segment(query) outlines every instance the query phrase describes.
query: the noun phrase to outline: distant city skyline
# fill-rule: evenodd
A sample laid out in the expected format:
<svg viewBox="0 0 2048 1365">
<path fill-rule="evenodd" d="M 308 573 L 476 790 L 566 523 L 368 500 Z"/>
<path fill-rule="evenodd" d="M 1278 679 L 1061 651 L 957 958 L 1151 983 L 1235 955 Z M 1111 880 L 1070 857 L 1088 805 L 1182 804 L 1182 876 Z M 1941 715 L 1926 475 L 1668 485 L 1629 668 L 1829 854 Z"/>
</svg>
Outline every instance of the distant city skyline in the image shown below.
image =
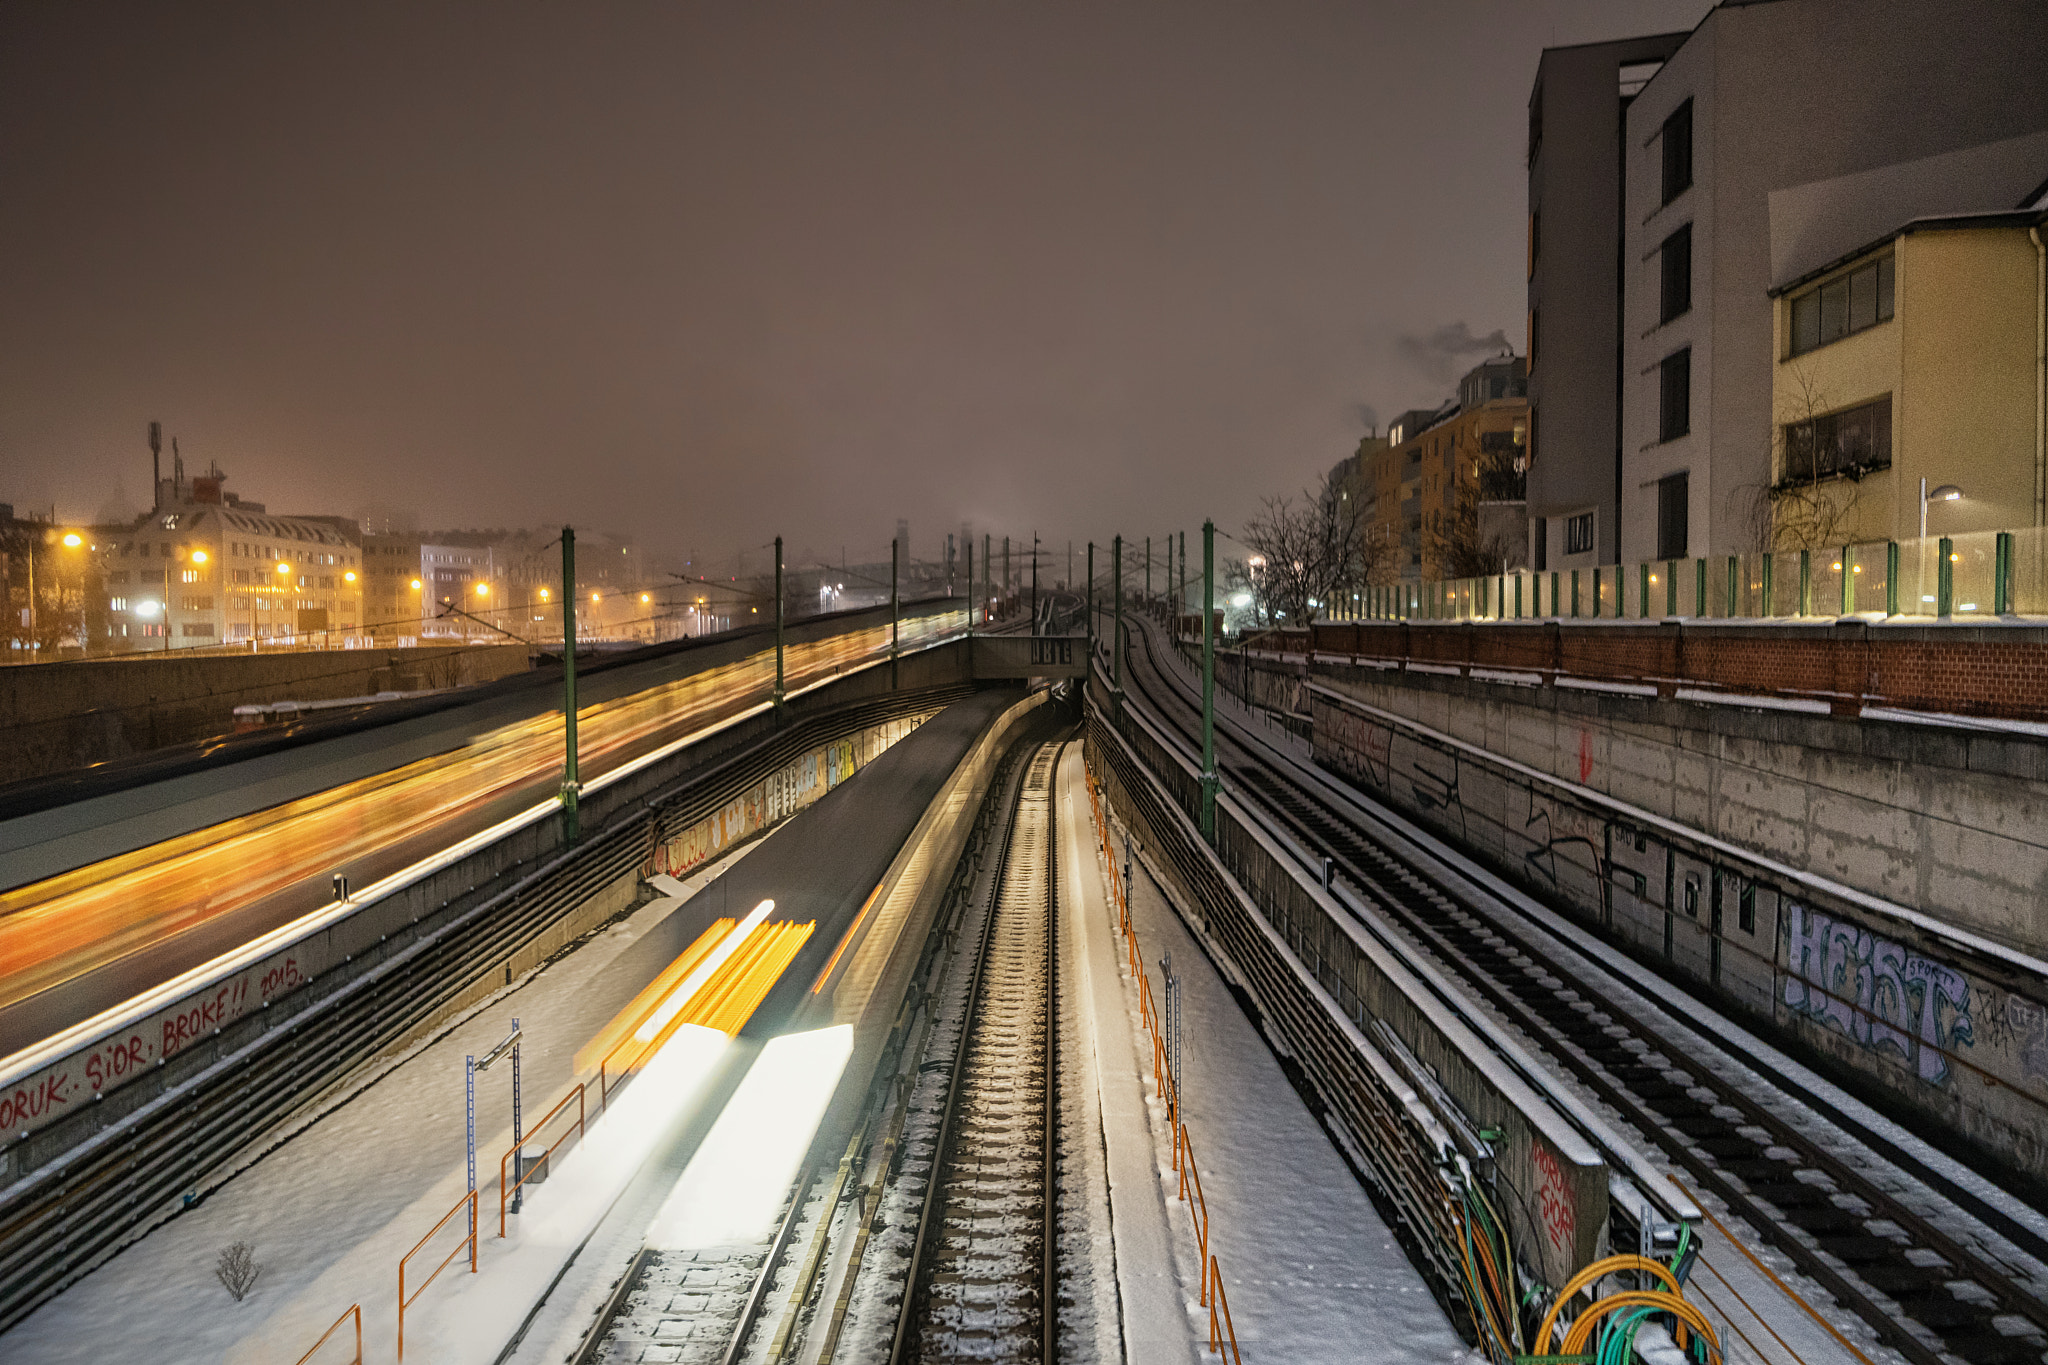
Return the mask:
<svg viewBox="0 0 2048 1365">
<path fill-rule="evenodd" d="M 11 8 L 0 19 L 0 292 L 0 498 L 82 519 L 146 504 L 148 420 L 273 505 L 374 518 L 412 510 L 421 526 L 585 523 L 661 548 L 790 544 L 884 552 L 894 523 L 1094 536 L 1241 520 L 1265 493 L 1299 488 L 1344 455 L 1377 416 L 1433 401 L 1495 334 L 1521 350 L 1524 106 L 1541 47 L 1695 23 L 1707 4 L 1609 2 L 1542 6 L 1171 7 L 617 12 L 598 20 L 537 7 L 287 9 L 256 23 L 234 6 Z"/>
</svg>

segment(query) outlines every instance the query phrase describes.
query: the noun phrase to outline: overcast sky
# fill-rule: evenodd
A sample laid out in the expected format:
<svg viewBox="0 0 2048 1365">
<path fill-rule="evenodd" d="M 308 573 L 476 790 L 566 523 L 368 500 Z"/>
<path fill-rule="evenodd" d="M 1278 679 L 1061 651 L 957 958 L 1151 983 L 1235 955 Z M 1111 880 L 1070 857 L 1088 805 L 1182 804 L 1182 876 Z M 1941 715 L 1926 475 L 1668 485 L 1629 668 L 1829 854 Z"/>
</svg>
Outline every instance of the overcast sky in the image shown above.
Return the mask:
<svg viewBox="0 0 2048 1365">
<path fill-rule="evenodd" d="M 959 525 L 1057 540 L 1239 523 L 1263 493 L 1299 488 L 1353 448 L 1366 420 L 1439 399 L 1497 329 L 1522 348 L 1525 105 L 1541 47 L 1692 26 L 1706 0 L 991 3 L 732 4 L 7 5 L 0 8 L 0 499 L 83 517 L 148 500 L 147 421 L 160 418 L 194 467 L 217 459 L 236 490 L 277 510 L 388 516 L 434 527 L 573 523 L 704 556 L 788 536 L 792 555 L 877 552 L 905 516 L 920 556 Z"/>
</svg>

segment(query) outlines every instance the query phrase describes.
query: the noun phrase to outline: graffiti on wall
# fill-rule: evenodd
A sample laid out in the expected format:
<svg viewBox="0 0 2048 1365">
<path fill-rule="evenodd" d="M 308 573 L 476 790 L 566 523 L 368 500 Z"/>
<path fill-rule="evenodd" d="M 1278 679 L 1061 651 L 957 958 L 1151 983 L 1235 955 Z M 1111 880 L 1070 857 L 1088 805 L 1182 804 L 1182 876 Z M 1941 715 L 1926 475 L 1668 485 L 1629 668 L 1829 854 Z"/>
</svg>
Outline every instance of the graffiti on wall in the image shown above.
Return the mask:
<svg viewBox="0 0 2048 1365">
<path fill-rule="evenodd" d="M 1911 951 L 1903 945 L 1803 905 L 1787 901 L 1784 920 L 1786 940 L 1783 1000 L 1787 1008 L 1842 1032 L 1865 1048 L 1916 1064 L 1919 1078 L 1931 1084 L 1943 1084 L 1951 1073 L 1949 1055 L 1976 1043 L 1969 978 L 1954 968 Z"/>
</svg>

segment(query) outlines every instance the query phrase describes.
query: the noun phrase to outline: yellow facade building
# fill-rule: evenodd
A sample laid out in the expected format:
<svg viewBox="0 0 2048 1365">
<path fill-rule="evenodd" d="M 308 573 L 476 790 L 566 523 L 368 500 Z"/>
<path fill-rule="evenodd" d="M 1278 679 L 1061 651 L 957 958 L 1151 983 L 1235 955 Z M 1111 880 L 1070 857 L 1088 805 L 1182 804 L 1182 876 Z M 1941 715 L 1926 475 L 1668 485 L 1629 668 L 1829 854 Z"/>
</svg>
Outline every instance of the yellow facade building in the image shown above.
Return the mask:
<svg viewBox="0 0 2048 1365">
<path fill-rule="evenodd" d="M 1753 515 L 1766 522 L 1773 549 L 1792 549 L 1909 539 L 1922 534 L 1923 487 L 1940 495 L 1925 504 L 1925 534 L 1936 536 L 2037 526 L 2048 520 L 2048 453 L 2043 404 L 2048 402 L 2048 253 L 2043 241 L 2048 215 L 2039 204 L 2027 210 L 1919 217 L 1860 251 L 1774 290 L 1773 484 Z"/>
</svg>

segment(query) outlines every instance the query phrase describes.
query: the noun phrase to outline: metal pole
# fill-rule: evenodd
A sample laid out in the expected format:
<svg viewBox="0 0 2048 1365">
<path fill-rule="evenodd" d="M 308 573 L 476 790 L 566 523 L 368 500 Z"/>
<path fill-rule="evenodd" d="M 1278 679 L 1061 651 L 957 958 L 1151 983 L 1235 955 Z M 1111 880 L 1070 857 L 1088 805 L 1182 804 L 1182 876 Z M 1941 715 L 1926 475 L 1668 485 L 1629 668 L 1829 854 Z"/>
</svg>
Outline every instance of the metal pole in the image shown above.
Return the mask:
<svg viewBox="0 0 2048 1365">
<path fill-rule="evenodd" d="M 1149 534 L 1145 539 L 1144 593 L 1142 601 L 1144 608 L 1149 611 L 1152 598 L 1152 543 Z"/>
<path fill-rule="evenodd" d="M 1166 568 L 1167 591 L 1171 596 L 1174 579 L 1174 549 L 1173 536 L 1170 532 L 1166 538 L 1167 563 Z M 1177 623 L 1172 621 L 1177 603 L 1169 601 L 1170 639 L 1177 635 Z"/>
<path fill-rule="evenodd" d="M 1038 576 L 1039 536 L 1034 532 L 1033 543 L 1033 552 L 1031 566 L 1031 601 L 1032 627 L 1031 633 L 1036 634 L 1038 630 L 1037 620 L 1038 606 Z"/>
<path fill-rule="evenodd" d="M 898 583 L 899 579 L 900 542 L 892 538 L 891 604 L 892 613 L 890 655 L 891 667 L 891 689 L 898 687 L 898 656 L 900 608 Z"/>
<path fill-rule="evenodd" d="M 965 543 L 967 596 L 968 604 L 966 633 L 971 639 L 976 609 L 975 601 L 976 593 L 973 547 L 970 538 Z"/>
<path fill-rule="evenodd" d="M 468 1055 L 465 1060 L 466 1116 L 466 1153 L 467 1187 L 472 1194 L 476 1189 L 475 1138 L 475 1055 Z"/>
<path fill-rule="evenodd" d="M 1203 669 L 1202 773 L 1201 778 L 1202 798 L 1201 819 L 1203 835 L 1213 843 L 1216 829 L 1215 800 L 1218 785 L 1215 769 L 1214 723 L 1215 644 L 1214 633 L 1214 522 L 1205 520 L 1203 527 L 1204 562 L 1202 631 L 1203 651 Z"/>
<path fill-rule="evenodd" d="M 573 529 L 565 525 L 562 535 L 563 550 L 565 767 L 560 796 L 562 806 L 565 843 L 575 843 L 579 836 L 578 796 L 579 792 L 576 681 L 576 624 L 575 539 Z"/>
<path fill-rule="evenodd" d="M 777 535 L 774 542 L 775 560 L 774 576 L 775 678 L 773 704 L 779 709 L 785 702 L 784 641 L 785 614 L 784 610 L 783 559 L 783 538 Z"/>
<path fill-rule="evenodd" d="M 1179 534 L 1180 564 L 1180 575 L 1176 586 L 1177 610 L 1184 614 L 1186 597 L 1187 561 L 1187 549 L 1184 531 Z"/>
<path fill-rule="evenodd" d="M 993 579 L 994 565 L 991 536 L 984 534 L 983 559 L 984 594 L 981 600 L 981 609 L 986 611 L 988 599 L 993 595 L 988 589 Z"/>
<path fill-rule="evenodd" d="M 1093 566 L 1094 560 L 1094 545 L 1091 540 L 1087 545 L 1086 560 L 1087 583 L 1086 588 L 1086 617 L 1085 630 L 1088 637 L 1089 656 L 1092 660 L 1094 626 L 1094 600 L 1095 578 Z"/>
<path fill-rule="evenodd" d="M 1005 604 L 1011 590 L 1012 574 L 1010 537 L 1005 535 L 1003 545 L 1003 581 L 999 600 Z"/>
<path fill-rule="evenodd" d="M 1121 575 L 1121 534 L 1113 538 L 1112 555 L 1112 603 L 1113 625 L 1110 649 L 1112 660 L 1112 699 L 1120 706 L 1122 696 L 1121 633 L 1122 580 Z"/>
</svg>

